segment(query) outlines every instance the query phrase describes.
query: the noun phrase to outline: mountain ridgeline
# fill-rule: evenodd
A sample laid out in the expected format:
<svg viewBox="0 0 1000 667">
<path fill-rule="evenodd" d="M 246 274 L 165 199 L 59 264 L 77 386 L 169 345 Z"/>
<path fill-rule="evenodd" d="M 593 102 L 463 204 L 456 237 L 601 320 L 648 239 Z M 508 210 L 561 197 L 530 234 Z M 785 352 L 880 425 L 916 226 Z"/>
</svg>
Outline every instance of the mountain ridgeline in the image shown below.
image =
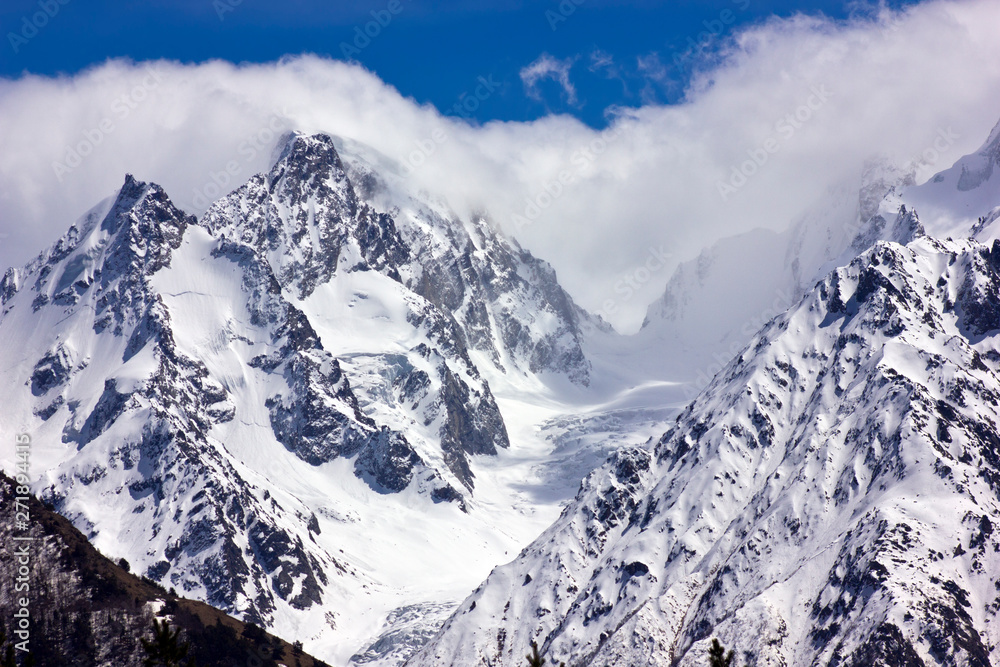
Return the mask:
<svg viewBox="0 0 1000 667">
<path fill-rule="evenodd" d="M 59 576 L 35 575 L 73 593 L 48 621 L 59 650 L 105 665 L 164 604 L 185 624 L 194 598 L 285 639 L 296 639 L 329 664 L 373 667 L 540 664 L 681 667 L 726 663 L 756 667 L 985 667 L 1000 662 L 1000 193 L 1000 124 L 981 149 L 919 186 L 910 171 L 872 160 L 857 183 L 837 185 L 817 208 L 781 233 L 759 230 L 721 242 L 678 268 L 636 337 L 621 336 L 574 304 L 549 266 L 497 231 L 486 215 L 461 216 L 431 194 L 411 192 L 391 160 L 347 139 L 291 133 L 277 147 L 272 166 L 211 205 L 199 220 L 175 207 L 161 187 L 128 177 L 119 191 L 86 214 L 52 247 L 0 279 L 0 370 L 10 422 L 31 435 L 31 489 L 47 504 L 45 545 Z M 244 631 L 226 619 L 183 627 L 192 640 L 206 632 L 243 642 Z M 125 558 L 141 579 L 110 570 L 90 546 L 61 547 L 84 538 L 115 559 Z M 304 660 L 275 639 L 272 659 Z M 660 400 L 687 386 L 684 401 Z M 104 578 L 97 581 L 84 571 L 96 563 Z M 574 484 L 611 450 L 608 462 Z"/>
<path fill-rule="evenodd" d="M 473 664 L 514 667 L 533 646 L 570 666 L 636 665 L 694 667 L 726 659 L 718 642 L 732 649 L 734 665 L 806 667 L 986 667 L 1000 661 L 1000 537 L 1000 223 L 1000 123 L 980 149 L 919 186 L 908 172 L 874 160 L 865 170 L 860 189 L 833 189 L 831 200 L 780 235 L 762 232 L 720 242 L 696 261 L 681 267 L 643 325 L 642 340 L 677 345 L 673 359 L 687 355 L 697 332 L 715 334 L 723 345 L 737 344 L 662 436 L 640 447 L 624 447 L 584 480 L 577 496 L 556 522 L 510 563 L 499 567 L 457 609 L 434 638 L 405 664 L 415 667 Z M 740 256 L 738 271 L 760 272 L 754 283 L 732 286 L 747 303 L 729 311 L 724 262 Z M 738 324 L 756 308 L 770 313 L 751 328 Z M 702 362 L 714 349 L 702 343 Z"/>
<path fill-rule="evenodd" d="M 511 563 L 496 569 L 408 665 L 517 664 L 532 641 L 570 665 L 704 666 L 713 637 L 736 649 L 737 664 L 870 666 L 961 665 L 984 667 L 995 663 L 1000 583 L 1000 431 L 1000 242 L 943 241 L 923 236 L 905 246 L 881 241 L 820 282 L 789 310 L 766 325 L 685 410 L 663 437 L 648 447 L 619 451 L 603 469 L 592 474 L 559 520 Z"/>
<path fill-rule="evenodd" d="M 484 219 L 462 220 L 446 209 L 408 199 L 393 211 L 378 210 L 363 197 L 379 185 L 370 173 L 361 189 L 355 185 L 329 135 L 287 136 L 272 167 L 213 205 L 200 221 L 180 211 L 159 186 L 127 178 L 119 192 L 90 211 L 56 243 L 24 268 L 9 270 L 0 282 L 0 334 L 10 417 L 48 446 L 32 462 L 45 476 L 34 489 L 91 537 L 116 546 L 143 575 L 266 627 L 310 609 L 316 634 L 334 628 L 354 590 L 370 589 L 379 577 L 350 546 L 322 526 L 363 535 L 359 512 L 344 508 L 396 503 L 420 514 L 441 503 L 466 514 L 476 494 L 476 457 L 492 457 L 510 446 L 507 428 L 486 376 L 550 374 L 584 386 L 591 368 L 581 349 L 581 326 L 590 320 L 559 287 L 552 269 L 498 234 Z M 277 628 L 292 634 L 298 621 Z"/>
</svg>

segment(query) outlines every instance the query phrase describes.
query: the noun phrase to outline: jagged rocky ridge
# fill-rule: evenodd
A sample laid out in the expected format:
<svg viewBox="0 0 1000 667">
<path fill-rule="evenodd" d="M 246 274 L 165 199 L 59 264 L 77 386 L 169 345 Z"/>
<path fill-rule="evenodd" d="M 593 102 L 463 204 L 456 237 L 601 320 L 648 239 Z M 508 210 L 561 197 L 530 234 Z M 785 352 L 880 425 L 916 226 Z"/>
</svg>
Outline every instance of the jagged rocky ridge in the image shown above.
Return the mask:
<svg viewBox="0 0 1000 667">
<path fill-rule="evenodd" d="M 857 178 L 831 185 L 809 210 L 783 230 L 757 229 L 721 240 L 701 252 L 697 258 L 680 264 L 671 277 L 662 296 L 650 306 L 638 339 L 643 345 L 669 348 L 675 352 L 661 356 L 652 373 L 688 381 L 683 398 L 691 400 L 764 323 L 793 305 L 812 286 L 834 268 L 845 265 L 880 239 L 905 244 L 925 231 L 935 237 L 979 237 L 1000 215 L 994 166 L 1000 161 L 1000 122 L 980 148 L 918 186 L 915 181 L 917 163 L 897 164 L 885 157 L 872 158 L 865 163 Z M 939 137 L 951 142 L 958 136 L 950 128 L 937 130 Z M 920 222 L 899 212 L 920 210 Z"/>
<path fill-rule="evenodd" d="M 587 479 L 560 519 L 510 564 L 500 567 L 459 607 L 438 636 L 406 664 L 417 666 L 467 664 L 518 665 L 534 639 L 549 657 L 573 666 L 635 664 L 683 667 L 705 664 L 712 637 L 735 649 L 738 662 L 752 665 L 841 666 L 989 665 L 997 660 L 1000 542 L 994 528 L 1000 520 L 1000 306 L 1000 245 L 920 237 L 905 245 L 881 241 L 818 283 L 800 302 L 765 326 L 655 444 L 622 451 Z"/>
<path fill-rule="evenodd" d="M 411 560 L 443 578 L 486 533 L 463 532 L 477 514 L 477 457 L 503 451 L 509 437 L 488 381 L 503 375 L 556 374 L 584 386 L 591 374 L 581 341 L 597 323 L 571 303 L 549 267 L 494 231 L 484 215 L 462 220 L 440 202 L 407 193 L 374 154 L 331 137 L 290 135 L 271 169 L 216 204 L 200 222 L 175 209 L 160 188 L 129 179 L 118 196 L 97 207 L 39 259 L 0 278 L 0 349 L 6 350 L 10 413 L 46 445 L 38 460 L 52 462 L 36 486 L 96 542 L 156 580 L 325 650 L 343 663 L 399 664 L 431 636 L 457 598 L 399 597 L 374 636 L 370 627 L 372 591 L 405 591 L 410 581 L 388 566 Z M 898 359 L 875 363 L 887 339 L 944 357 L 925 381 L 950 387 L 932 406 L 966 436 L 988 438 L 973 422 L 980 404 L 951 396 L 970 341 L 971 379 L 1000 358 L 990 343 L 996 298 L 990 246 L 930 242 L 909 203 L 891 187 L 901 176 L 874 169 L 856 202 L 795 227 L 772 254 L 784 269 L 769 285 L 793 285 L 768 304 L 775 312 L 796 304 L 816 268 L 839 261 L 824 244 L 841 220 L 858 218 L 836 242 L 845 261 L 883 239 L 911 245 L 919 270 L 904 294 L 905 317 L 890 298 L 881 317 L 871 314 L 879 295 L 915 262 L 879 258 L 886 281 L 849 266 L 840 298 L 828 300 L 826 318 L 869 323 L 843 335 L 857 348 L 829 343 L 829 323 L 818 326 L 819 353 L 807 346 L 815 321 L 770 324 L 759 364 L 744 350 L 739 379 L 717 380 L 713 407 L 698 402 L 659 446 L 625 450 L 591 479 L 553 532 L 564 547 L 537 543 L 516 564 L 513 580 L 497 573 L 452 619 L 442 635 L 410 664 L 448 660 L 519 664 L 534 628 L 549 656 L 573 664 L 700 664 L 710 632 L 717 632 L 752 664 L 966 664 L 953 656 L 993 651 L 986 574 L 994 507 L 957 503 L 970 517 L 952 545 L 938 533 L 962 522 L 930 520 L 937 508 L 929 502 L 907 524 L 934 547 L 933 562 L 919 562 L 916 584 L 868 579 L 868 569 L 892 568 L 882 534 L 892 534 L 907 500 L 887 506 L 883 486 L 900 493 L 924 487 L 924 467 L 905 468 L 906 480 L 887 477 L 894 453 L 862 451 L 887 413 L 899 417 L 880 438 L 908 437 L 922 414 L 878 393 L 884 403 L 812 404 L 775 377 L 816 396 L 873 398 L 862 387 L 900 384 Z M 994 239 L 996 209 L 975 222 L 975 238 Z M 942 566 L 949 551 L 957 558 L 986 544 L 966 570 Z M 860 426 L 822 446 L 832 420 Z M 380 561 L 366 534 L 376 535 L 398 555 Z M 956 339 L 944 352 L 909 335 Z M 714 474 L 752 491 L 716 490 Z M 956 187 L 958 165 L 931 185 Z M 805 474 L 821 468 L 830 480 L 808 487 Z M 981 491 L 963 479 L 941 494 Z M 757 319 L 728 330 L 752 338 Z M 949 444 L 958 463 L 978 462 Z M 788 359 L 767 356 L 773 345 L 788 350 Z M 804 582 L 806 603 L 797 608 L 797 582 Z M 859 488 L 836 475 L 850 467 Z"/>
<path fill-rule="evenodd" d="M 398 231 L 418 261 L 412 262 L 403 280 L 409 288 L 454 317 L 468 349 L 485 357 L 488 363 L 506 372 L 549 373 L 564 376 L 577 385 L 588 386 L 592 367 L 583 350 L 587 334 L 595 330 L 611 330 L 604 322 L 578 307 L 560 285 L 553 268 L 521 247 L 515 239 L 501 235 L 484 212 L 463 220 L 445 203 L 431 197 L 411 195 L 392 162 L 364 146 L 341 139 L 346 152 L 345 167 L 361 200 L 393 212 Z"/>
<path fill-rule="evenodd" d="M 412 215 L 401 233 L 393 217 L 360 198 L 330 137 L 291 135 L 272 168 L 214 205 L 200 222 L 176 208 L 161 188 L 128 177 L 118 195 L 100 204 L 28 266 L 6 272 L 1 283 L 0 344 L 6 353 L 11 417 L 56 446 L 44 458 L 53 462 L 35 488 L 98 544 L 112 544 L 149 578 L 257 623 L 289 633 L 295 613 L 307 611 L 332 629 L 343 610 L 329 605 L 375 584 L 367 565 L 321 532 L 321 522 L 356 523 L 353 512 L 321 508 L 287 490 L 280 478 L 288 468 L 280 449 L 336 480 L 342 460 L 366 484 L 376 505 L 380 495 L 408 493 L 419 502 L 451 504 L 466 512 L 475 484 L 473 456 L 494 454 L 509 444 L 505 425 L 484 373 L 560 373 L 576 382 L 587 382 L 589 365 L 580 350 L 579 310 L 558 286 L 550 269 L 498 235 L 486 222 Z M 352 499 L 358 497 L 351 484 L 339 484 Z"/>
<path fill-rule="evenodd" d="M 210 434 L 213 427 L 233 420 L 237 410 L 224 386 L 211 377 L 204 363 L 177 348 L 173 318 L 151 278 L 166 267 L 194 219 L 172 206 L 162 189 L 129 178 L 111 205 L 94 212 L 24 273 L 35 283 L 11 301 L 3 323 L 19 323 L 5 328 L 5 342 L 19 352 L 39 342 L 39 335 L 15 342 L 14 336 L 34 331 L 24 321 L 34 322 L 49 351 L 32 365 L 20 384 L 29 385 L 36 418 L 60 427 L 62 441 L 77 451 L 59 469 L 48 471 L 49 482 L 43 491 L 46 498 L 78 521 L 77 508 L 92 500 L 91 510 L 111 503 L 144 517 L 140 531 L 149 548 L 139 563 L 151 578 L 200 595 L 216 607 L 243 612 L 249 620 L 264 622 L 274 610 L 276 597 L 299 609 L 319 602 L 319 590 L 335 560 L 331 556 L 306 553 L 301 537 L 276 526 L 281 507 L 265 501 L 234 467 L 231 453 Z M 272 339 L 292 377 L 296 368 L 328 364 L 325 381 L 339 374 L 335 359 L 322 357 L 308 324 L 289 307 L 270 320 Z M 376 429 L 360 419 L 346 383 L 337 398 L 354 411 L 329 409 L 327 416 L 346 424 L 345 447 L 355 431 L 373 436 L 364 445 L 377 448 Z M 268 281 L 253 283 L 266 292 Z M 306 390 L 300 400 L 313 398 Z"/>
<path fill-rule="evenodd" d="M 303 301 L 331 282 L 338 273 L 375 271 L 398 284 L 401 270 L 407 273 L 412 253 L 399 236 L 392 217 L 378 213 L 358 199 L 329 136 L 299 137 L 290 138 L 271 173 L 253 176 L 248 183 L 210 208 L 202 224 L 230 248 L 227 252 L 243 252 L 261 262 L 263 271 L 272 271 L 276 292 L 287 291 L 294 300 Z M 415 328 L 425 328 L 423 341 L 392 360 L 401 370 L 384 391 L 398 395 L 400 405 L 417 405 L 416 416 L 426 424 L 440 423 L 437 433 L 448 469 L 467 488 L 474 484 L 467 458 L 468 454 L 495 454 L 496 448 L 509 446 L 504 423 L 488 386 L 468 356 L 457 324 L 445 313 L 414 296 L 407 300 L 406 320 Z M 353 454 L 361 448 L 350 444 L 343 452 L 317 445 L 314 440 L 328 438 L 331 430 L 316 416 L 323 411 L 321 397 L 311 396 L 307 406 L 292 406 L 271 398 L 271 420 L 280 441 L 317 464 L 340 453 Z M 376 484 L 394 492 L 405 488 L 420 457 L 399 433 L 382 435 L 380 445 L 358 458 Z M 440 497 L 457 497 L 457 491 L 449 488 L 438 492 Z M 381 353 L 375 361 L 381 367 L 388 362 Z M 321 346 L 320 339 L 314 336 L 313 344 Z"/>
</svg>

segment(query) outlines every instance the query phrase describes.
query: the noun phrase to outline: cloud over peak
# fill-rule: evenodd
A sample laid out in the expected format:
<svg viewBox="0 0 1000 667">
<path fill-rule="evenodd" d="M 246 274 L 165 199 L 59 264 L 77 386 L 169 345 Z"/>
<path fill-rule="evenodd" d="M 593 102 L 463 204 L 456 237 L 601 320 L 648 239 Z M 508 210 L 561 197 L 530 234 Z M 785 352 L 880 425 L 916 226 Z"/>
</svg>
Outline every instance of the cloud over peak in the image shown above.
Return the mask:
<svg viewBox="0 0 1000 667">
<path fill-rule="evenodd" d="M 678 104 L 610 109 L 611 127 L 602 133 L 565 114 L 527 122 L 491 122 L 476 126 L 405 97 L 363 67 L 313 56 L 293 56 L 274 63 L 254 64 L 111 61 L 70 77 L 25 76 L 0 82 L 0 232 L 0 267 L 22 263 L 61 234 L 80 215 L 119 186 L 125 173 L 161 184 L 181 206 L 199 215 L 211 199 L 239 186 L 254 173 L 266 169 L 275 142 L 285 130 L 322 131 L 365 143 L 397 163 L 414 187 L 441 194 L 459 214 L 483 210 L 534 253 L 551 262 L 576 300 L 594 311 L 613 301 L 615 323 L 628 329 L 639 325 L 647 303 L 659 296 L 675 261 L 690 258 L 712 241 L 757 227 L 782 228 L 825 197 L 831 185 L 858 178 L 865 160 L 879 152 L 904 164 L 923 154 L 945 128 L 958 138 L 934 162 L 916 161 L 923 179 L 979 146 L 1000 118 L 1000 7 L 994 0 L 937 1 L 837 22 L 809 15 L 769 21 L 736 32 L 700 67 Z M 579 104 L 570 73 L 576 59 L 543 55 L 520 71 L 525 90 L 539 95 L 545 82 Z M 614 287 L 646 262 L 652 249 L 671 258 L 626 298 Z M 733 173 L 768 145 L 768 159 L 736 188 Z M 601 54 L 591 65 L 607 69 L 614 54 Z M 721 197 L 720 183 L 736 189 Z"/>
</svg>

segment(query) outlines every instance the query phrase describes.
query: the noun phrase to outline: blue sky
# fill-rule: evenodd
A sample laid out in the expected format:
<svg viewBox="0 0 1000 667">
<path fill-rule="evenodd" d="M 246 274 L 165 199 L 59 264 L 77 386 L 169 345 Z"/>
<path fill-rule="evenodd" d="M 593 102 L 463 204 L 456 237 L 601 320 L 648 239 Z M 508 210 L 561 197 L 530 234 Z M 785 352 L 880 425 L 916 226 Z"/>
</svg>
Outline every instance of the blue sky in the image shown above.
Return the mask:
<svg viewBox="0 0 1000 667">
<path fill-rule="evenodd" d="M 91 1 L 79 0 L 5 0 L 0 5 L 0 21 L 5 39 L 0 52 L 0 76 L 17 77 L 25 71 L 38 74 L 74 73 L 116 56 L 140 60 L 165 58 L 194 63 L 216 58 L 236 63 L 273 61 L 285 55 L 309 52 L 342 59 L 346 43 L 349 56 L 419 103 L 429 103 L 446 113 L 465 101 L 460 113 L 479 123 L 491 120 L 530 120 L 552 113 L 568 113 L 595 127 L 603 127 L 608 106 L 675 102 L 682 93 L 693 62 L 692 48 L 710 44 L 705 53 L 743 24 L 804 12 L 840 19 L 851 12 L 841 0 L 726 0 L 657 2 L 650 0 L 565 0 L 561 2 L 497 2 L 377 0 L 349 3 L 303 0 L 276 3 L 259 0 Z M 520 73 L 544 55 L 549 56 L 534 89 L 528 89 Z M 572 93 L 563 85 L 553 67 L 566 70 Z M 367 28 L 373 39 L 358 35 Z M 36 32 L 26 21 L 42 25 Z M 484 100 L 473 99 L 478 89 Z"/>
</svg>

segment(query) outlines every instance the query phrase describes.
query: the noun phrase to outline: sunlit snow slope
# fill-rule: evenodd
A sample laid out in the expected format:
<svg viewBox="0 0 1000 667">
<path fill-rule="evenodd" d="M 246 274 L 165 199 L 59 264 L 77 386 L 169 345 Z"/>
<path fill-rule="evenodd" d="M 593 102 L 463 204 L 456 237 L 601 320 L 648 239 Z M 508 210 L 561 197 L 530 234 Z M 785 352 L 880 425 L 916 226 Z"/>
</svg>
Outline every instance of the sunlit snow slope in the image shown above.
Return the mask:
<svg viewBox="0 0 1000 667">
<path fill-rule="evenodd" d="M 457 602 L 497 564 L 509 559 L 554 519 L 585 473 L 601 463 L 612 445 L 549 439 L 537 426 L 565 412 L 562 393 L 581 393 L 590 381 L 591 367 L 582 350 L 584 332 L 604 326 L 579 309 L 559 286 L 552 269 L 494 231 L 485 219 L 462 220 L 442 204 L 410 197 L 372 167 L 358 145 L 346 165 L 330 137 L 291 134 L 282 143 L 272 168 L 217 202 L 200 221 L 179 211 L 160 187 L 127 178 L 121 190 L 78 221 L 61 240 L 24 268 L 9 270 L 0 282 L 0 377 L 7 388 L 2 438 L 32 433 L 34 489 L 65 514 L 109 557 L 122 557 L 153 580 L 267 627 L 333 663 L 398 663 L 430 635 Z M 611 420 L 616 443 L 643 441 L 652 435 Z"/>
<path fill-rule="evenodd" d="M 704 665 L 713 636 L 736 650 L 737 660 L 757 665 L 972 665 L 985 667 L 997 661 L 1000 545 L 994 529 L 1000 517 L 1000 245 L 921 237 L 906 245 L 882 241 L 821 281 L 799 302 L 759 331 L 654 445 L 621 451 L 589 479 L 559 520 L 510 564 L 497 568 L 447 622 L 442 632 L 406 664 L 417 666 L 470 664 L 519 665 L 534 639 L 551 659 L 574 665 Z"/>
</svg>

